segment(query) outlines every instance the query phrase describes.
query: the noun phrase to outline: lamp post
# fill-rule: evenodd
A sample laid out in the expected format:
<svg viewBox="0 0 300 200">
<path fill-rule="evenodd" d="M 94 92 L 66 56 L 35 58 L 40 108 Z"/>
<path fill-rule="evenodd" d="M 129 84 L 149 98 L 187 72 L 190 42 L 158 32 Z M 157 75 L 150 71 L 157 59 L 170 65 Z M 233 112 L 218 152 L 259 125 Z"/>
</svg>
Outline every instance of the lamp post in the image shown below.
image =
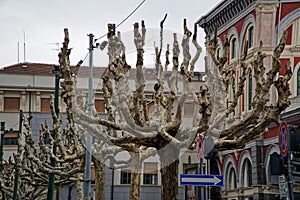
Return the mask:
<svg viewBox="0 0 300 200">
<path fill-rule="evenodd" d="M 18 162 L 20 158 L 17 161 L 16 159 L 15 168 L 15 177 L 14 181 L 13 196 L 13 200 L 17 200 L 18 198 L 18 191 L 19 175 L 19 168 L 18 166 L 19 162 Z M 22 133 L 23 114 L 23 112 L 24 111 L 20 110 L 19 117 L 19 129 L 17 143 L 18 148 L 17 152 L 17 156 L 20 156 L 20 148 Z"/>
<path fill-rule="evenodd" d="M 58 119 L 59 113 L 59 92 L 60 74 L 60 70 L 59 66 L 55 65 L 54 67 L 55 79 L 55 95 L 54 102 L 55 112 Z M 53 200 L 54 196 L 55 179 L 55 175 L 54 173 L 50 173 L 49 176 L 48 191 L 47 196 L 47 200 Z M 54 144 L 53 147 L 53 155 L 56 155 L 57 151 L 56 144 L 56 133 L 53 133 Z M 56 166 L 56 160 L 51 158 L 50 160 L 52 168 Z M 53 123 L 55 123 L 54 121 Z"/>
<path fill-rule="evenodd" d="M 1 162 L 0 165 L 0 172 L 2 172 L 3 168 L 4 151 L 3 149 L 4 143 L 4 138 L 5 126 L 5 122 L 1 122 L 0 132 L 1 136 L 1 140 L 0 155 Z"/>
<path fill-rule="evenodd" d="M 92 136 L 88 133 L 87 132 L 86 139 L 86 150 L 85 169 L 85 181 L 83 186 L 84 198 L 85 200 L 89 200 L 90 199 L 91 185 L 91 165 L 92 151 Z M 93 71 L 92 67 L 93 63 L 93 50 L 94 46 L 93 45 L 93 41 L 94 35 L 92 34 L 88 34 L 89 38 L 89 70 L 88 89 L 88 112 L 89 116 L 92 116 L 93 102 Z"/>
<path fill-rule="evenodd" d="M 0 146 L 1 144 L 0 149 L 0 160 L 1 158 L 0 165 L 0 173 L 2 172 L 3 168 L 3 159 L 4 151 L 3 153 L 4 140 L 5 124 L 5 122 L 1 122 L 0 127 L 1 125 L 0 130 L 1 137 Z M 2 182 L 0 182 L 0 189 L 2 189 Z M 4 196 L 4 193 L 2 193 L 2 196 Z"/>
</svg>

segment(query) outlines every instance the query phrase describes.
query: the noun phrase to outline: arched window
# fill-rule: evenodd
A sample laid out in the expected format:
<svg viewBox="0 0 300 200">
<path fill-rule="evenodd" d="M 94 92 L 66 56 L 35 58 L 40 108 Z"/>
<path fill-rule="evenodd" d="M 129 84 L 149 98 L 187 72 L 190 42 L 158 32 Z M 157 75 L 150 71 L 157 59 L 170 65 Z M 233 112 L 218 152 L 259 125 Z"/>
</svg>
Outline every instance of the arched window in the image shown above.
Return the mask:
<svg viewBox="0 0 300 200">
<path fill-rule="evenodd" d="M 300 95 L 300 67 L 297 72 L 297 96 Z"/>
<path fill-rule="evenodd" d="M 248 110 L 251 110 L 252 106 L 252 71 L 250 68 L 248 76 Z"/>
<path fill-rule="evenodd" d="M 237 188 L 237 180 L 236 171 L 234 165 L 232 161 L 228 161 L 230 162 L 227 164 L 226 163 L 225 178 L 225 186 L 226 190 L 233 190 Z"/>
<path fill-rule="evenodd" d="M 233 96 L 234 98 L 235 90 L 235 78 L 233 76 L 232 81 L 232 90 Z"/>
<path fill-rule="evenodd" d="M 228 188 L 229 190 L 233 190 L 233 189 L 237 188 L 236 174 L 234 169 L 232 166 L 229 171 L 228 184 Z"/>
<path fill-rule="evenodd" d="M 253 47 L 253 43 L 254 33 L 254 28 L 252 25 L 248 30 L 248 48 L 249 48 Z"/>
<path fill-rule="evenodd" d="M 252 186 L 252 168 L 251 163 L 249 159 L 245 159 L 245 160 L 242 167 L 242 179 L 241 181 L 242 187 L 248 187 Z"/>
<path fill-rule="evenodd" d="M 231 41 L 231 59 L 235 59 L 236 57 L 236 53 L 237 47 L 236 49 L 237 45 L 237 41 L 236 38 L 233 38 Z"/>
</svg>

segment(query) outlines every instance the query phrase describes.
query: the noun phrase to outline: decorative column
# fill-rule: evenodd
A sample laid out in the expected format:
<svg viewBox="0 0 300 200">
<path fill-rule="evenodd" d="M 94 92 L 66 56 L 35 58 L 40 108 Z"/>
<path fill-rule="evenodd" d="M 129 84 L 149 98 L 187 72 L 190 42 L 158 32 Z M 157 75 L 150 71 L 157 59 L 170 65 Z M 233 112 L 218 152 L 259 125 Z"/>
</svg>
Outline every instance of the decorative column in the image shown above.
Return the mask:
<svg viewBox="0 0 300 200">
<path fill-rule="evenodd" d="M 265 176 L 264 155 L 263 140 L 262 136 L 255 141 L 255 144 L 252 148 L 251 146 L 252 171 L 252 175 L 253 193 L 253 198 L 258 200 L 262 200 L 264 199 L 263 196 L 261 186 L 265 184 Z"/>
</svg>

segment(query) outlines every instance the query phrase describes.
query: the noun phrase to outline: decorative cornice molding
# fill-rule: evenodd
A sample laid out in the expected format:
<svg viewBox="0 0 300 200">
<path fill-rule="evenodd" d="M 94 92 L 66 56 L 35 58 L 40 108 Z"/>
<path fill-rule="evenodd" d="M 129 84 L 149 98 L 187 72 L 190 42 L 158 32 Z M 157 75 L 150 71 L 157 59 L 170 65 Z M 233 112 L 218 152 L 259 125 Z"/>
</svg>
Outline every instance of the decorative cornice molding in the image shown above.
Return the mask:
<svg viewBox="0 0 300 200">
<path fill-rule="evenodd" d="M 264 12 L 275 12 L 277 10 L 278 4 L 279 3 L 269 2 L 265 2 L 257 4 L 257 6 L 255 8 L 257 13 Z"/>
<path fill-rule="evenodd" d="M 224 27 L 229 28 L 227 27 L 233 26 L 231 25 L 244 17 L 251 12 L 254 8 L 255 2 L 258 0 L 233 0 L 231 1 L 224 1 L 217 5 L 210 13 L 205 16 L 201 17 L 196 23 L 201 27 L 205 29 L 206 34 L 211 36 L 213 35 L 216 28 L 220 29 L 218 34 L 223 31 L 224 31 Z"/>
</svg>

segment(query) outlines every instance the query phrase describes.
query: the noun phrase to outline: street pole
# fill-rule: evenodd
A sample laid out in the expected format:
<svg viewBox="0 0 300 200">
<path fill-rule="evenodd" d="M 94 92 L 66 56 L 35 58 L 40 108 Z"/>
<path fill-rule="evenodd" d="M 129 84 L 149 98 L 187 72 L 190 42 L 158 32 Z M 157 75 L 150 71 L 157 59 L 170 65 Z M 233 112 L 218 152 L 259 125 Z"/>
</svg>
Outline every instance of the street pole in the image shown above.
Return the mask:
<svg viewBox="0 0 300 200">
<path fill-rule="evenodd" d="M 83 187 L 84 196 L 84 200 L 88 200 L 90 199 L 91 183 L 91 171 L 92 145 L 92 136 L 88 133 L 87 132 L 86 139 L 86 150 L 85 169 L 85 181 Z M 92 117 L 93 103 L 93 71 L 92 67 L 93 63 L 93 39 L 94 35 L 92 34 L 88 34 L 89 38 L 89 70 L 88 89 L 88 115 Z"/>
<path fill-rule="evenodd" d="M 114 168 L 110 168 L 112 169 L 112 179 L 111 192 L 111 198 L 109 199 L 113 200 L 114 198 L 114 173 L 115 169 Z"/>
<path fill-rule="evenodd" d="M 291 136 L 290 138 L 291 128 L 292 128 L 289 124 L 288 129 L 288 150 L 287 159 L 288 175 L 288 192 L 289 200 L 294 200 L 293 185 L 293 180 L 291 166 Z"/>
<path fill-rule="evenodd" d="M 60 67 L 56 65 L 54 66 L 55 80 L 55 95 L 54 102 L 55 112 L 57 116 L 58 119 L 59 115 L 59 92 L 60 74 Z M 55 179 L 55 175 L 54 173 L 50 173 L 49 176 L 48 191 L 47 196 L 47 200 L 53 200 L 54 198 Z M 54 157 L 57 153 L 56 142 L 56 133 L 53 133 L 53 138 L 54 142 L 53 147 L 53 153 Z M 54 167 L 56 166 L 56 160 L 51 158 L 50 157 L 51 166 Z M 55 123 L 56 123 L 56 121 L 52 122 Z"/>
<path fill-rule="evenodd" d="M 0 171 L 1 173 L 3 169 L 4 153 L 4 138 L 5 126 L 5 122 L 1 122 L 0 132 L 1 136 L 1 141 L 0 154 L 1 162 L 0 167 Z"/>
<path fill-rule="evenodd" d="M 196 199 L 199 200 L 205 200 L 204 191 L 204 186 L 196 186 Z M 202 156 L 199 160 L 198 167 L 198 174 L 204 175 L 202 174 L 204 174 L 203 163 L 203 159 Z"/>
<path fill-rule="evenodd" d="M 18 159 L 15 163 L 15 177 L 14 181 L 13 196 L 13 200 L 17 200 L 18 198 L 18 184 L 19 174 L 19 170 L 18 163 L 19 165 L 18 161 L 17 163 Z M 20 110 L 19 117 L 19 128 L 17 144 L 18 147 L 17 152 L 18 156 L 20 156 L 20 146 L 22 135 L 22 130 L 23 116 L 23 112 L 24 111 Z"/>
<path fill-rule="evenodd" d="M 203 159 L 201 156 L 200 161 L 200 172 L 203 176 L 204 173 L 203 160 Z M 204 200 L 205 198 L 205 193 L 204 186 L 202 186 L 201 189 L 201 199 Z"/>
</svg>

